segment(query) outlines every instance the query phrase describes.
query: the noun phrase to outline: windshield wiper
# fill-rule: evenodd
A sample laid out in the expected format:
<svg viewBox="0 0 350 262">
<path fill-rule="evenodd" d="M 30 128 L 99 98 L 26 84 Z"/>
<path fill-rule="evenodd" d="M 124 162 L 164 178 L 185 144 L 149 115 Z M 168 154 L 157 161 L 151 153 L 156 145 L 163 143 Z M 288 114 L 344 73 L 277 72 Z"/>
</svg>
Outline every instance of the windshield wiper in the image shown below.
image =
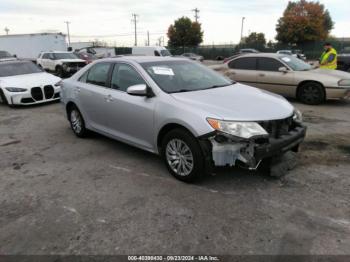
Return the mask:
<svg viewBox="0 0 350 262">
<path fill-rule="evenodd" d="M 210 89 L 224 87 L 232 85 L 236 83 L 237 82 L 233 81 L 232 82 L 228 84 L 216 85 L 211 86 L 207 88 L 204 89 Z"/>
<path fill-rule="evenodd" d="M 182 93 L 186 92 L 197 91 L 195 90 L 183 89 L 179 89 L 181 90 L 177 90 L 170 93 Z"/>
</svg>

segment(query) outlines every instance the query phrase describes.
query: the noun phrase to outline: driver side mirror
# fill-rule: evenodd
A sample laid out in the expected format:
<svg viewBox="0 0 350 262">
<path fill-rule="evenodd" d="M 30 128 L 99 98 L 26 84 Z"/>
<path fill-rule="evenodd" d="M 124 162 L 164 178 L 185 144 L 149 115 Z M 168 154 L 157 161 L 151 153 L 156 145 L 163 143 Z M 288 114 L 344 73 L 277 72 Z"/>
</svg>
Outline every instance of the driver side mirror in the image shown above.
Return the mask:
<svg viewBox="0 0 350 262">
<path fill-rule="evenodd" d="M 277 70 L 280 72 L 284 73 L 288 73 L 289 72 L 288 68 L 285 67 L 281 67 Z"/>
<path fill-rule="evenodd" d="M 134 85 L 127 88 L 127 93 L 130 95 L 136 96 L 153 97 L 154 95 L 152 89 L 145 84 L 137 84 L 139 85 Z"/>
</svg>

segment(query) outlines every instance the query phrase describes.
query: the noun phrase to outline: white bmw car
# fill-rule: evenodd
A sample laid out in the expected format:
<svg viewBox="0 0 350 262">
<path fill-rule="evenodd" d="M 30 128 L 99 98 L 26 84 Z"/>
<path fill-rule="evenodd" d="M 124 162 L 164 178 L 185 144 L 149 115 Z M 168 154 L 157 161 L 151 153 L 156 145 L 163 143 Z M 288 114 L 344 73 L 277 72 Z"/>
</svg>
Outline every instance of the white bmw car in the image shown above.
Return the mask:
<svg viewBox="0 0 350 262">
<path fill-rule="evenodd" d="M 12 61 L 0 62 L 0 103 L 11 105 L 30 105 L 48 102 L 60 99 L 60 88 L 58 84 L 61 80 L 60 78 L 46 72 L 45 72 L 32 62 L 28 61 L 19 61 Z"/>
</svg>

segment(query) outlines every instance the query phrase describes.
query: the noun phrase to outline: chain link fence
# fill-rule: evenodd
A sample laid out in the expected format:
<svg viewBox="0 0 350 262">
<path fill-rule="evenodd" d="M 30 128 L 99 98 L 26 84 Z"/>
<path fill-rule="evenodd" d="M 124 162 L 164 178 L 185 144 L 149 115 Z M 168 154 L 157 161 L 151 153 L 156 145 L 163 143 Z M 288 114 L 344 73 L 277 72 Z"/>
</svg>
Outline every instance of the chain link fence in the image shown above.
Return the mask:
<svg viewBox="0 0 350 262">
<path fill-rule="evenodd" d="M 184 53 L 194 53 L 203 56 L 207 60 L 216 60 L 231 56 L 235 54 L 239 49 L 244 48 L 253 48 L 258 50 L 262 52 L 270 52 L 274 53 L 280 50 L 299 50 L 306 55 L 307 59 L 312 60 L 317 60 L 321 55 L 323 51 L 323 46 L 326 41 L 320 41 L 316 42 L 312 42 L 299 45 L 286 45 L 277 43 L 271 46 L 267 46 L 227 45 L 214 45 L 194 47 L 174 48 L 168 47 L 168 50 L 174 55 L 180 55 Z M 342 41 L 336 40 L 328 40 L 339 53 L 350 53 L 350 40 L 348 39 Z M 115 50 L 117 55 L 127 54 L 131 54 L 132 48 L 128 47 L 116 47 Z"/>
</svg>

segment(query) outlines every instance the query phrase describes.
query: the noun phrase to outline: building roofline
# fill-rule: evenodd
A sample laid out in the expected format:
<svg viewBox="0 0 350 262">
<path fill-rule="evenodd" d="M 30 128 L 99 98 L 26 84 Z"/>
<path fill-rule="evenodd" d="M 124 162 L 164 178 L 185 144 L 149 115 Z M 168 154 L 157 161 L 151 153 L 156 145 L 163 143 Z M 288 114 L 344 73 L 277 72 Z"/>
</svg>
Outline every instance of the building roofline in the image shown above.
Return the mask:
<svg viewBox="0 0 350 262">
<path fill-rule="evenodd" d="M 61 32 L 57 32 L 59 33 L 39 33 L 23 34 L 14 34 L 4 35 L 0 35 L 0 39 L 2 36 L 3 38 L 8 37 L 13 37 L 28 36 L 32 36 L 47 35 L 58 35 L 67 36 Z"/>
</svg>

